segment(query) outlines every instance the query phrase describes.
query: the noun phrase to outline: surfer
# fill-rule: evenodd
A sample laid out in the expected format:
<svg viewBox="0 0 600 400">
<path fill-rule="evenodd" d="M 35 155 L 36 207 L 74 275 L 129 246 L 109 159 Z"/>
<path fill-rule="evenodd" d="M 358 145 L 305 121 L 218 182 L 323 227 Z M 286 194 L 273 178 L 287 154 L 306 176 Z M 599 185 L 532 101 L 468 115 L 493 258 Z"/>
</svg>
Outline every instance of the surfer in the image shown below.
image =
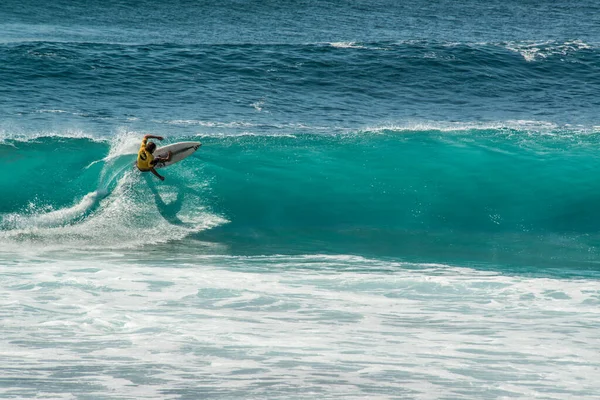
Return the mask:
<svg viewBox="0 0 600 400">
<path fill-rule="evenodd" d="M 148 139 L 152 139 L 163 140 L 162 136 L 145 135 L 142 141 L 140 149 L 138 153 L 137 163 L 136 164 L 138 169 L 143 172 L 147 172 L 150 171 L 162 181 L 164 181 L 165 178 L 158 173 L 154 167 L 158 162 L 166 162 L 171 160 L 172 153 L 169 151 L 167 157 L 159 157 L 161 156 L 155 158 L 152 154 L 156 148 L 156 144 L 152 142 L 148 143 Z"/>
</svg>

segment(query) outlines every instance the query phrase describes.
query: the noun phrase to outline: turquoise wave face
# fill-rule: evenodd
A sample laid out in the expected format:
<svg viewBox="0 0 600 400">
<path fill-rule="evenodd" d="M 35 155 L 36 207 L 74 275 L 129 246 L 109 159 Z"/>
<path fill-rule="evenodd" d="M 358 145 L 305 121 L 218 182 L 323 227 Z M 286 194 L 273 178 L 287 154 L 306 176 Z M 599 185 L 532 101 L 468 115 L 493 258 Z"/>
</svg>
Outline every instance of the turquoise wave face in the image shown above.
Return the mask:
<svg viewBox="0 0 600 400">
<path fill-rule="evenodd" d="M 541 250 L 556 241 L 569 242 L 560 251 L 586 253 L 587 243 L 594 238 L 600 216 L 597 206 L 600 186 L 594 172 L 598 164 L 595 136 L 564 132 L 533 133 L 508 129 L 481 129 L 458 131 L 383 131 L 338 135 L 203 137 L 203 148 L 193 156 L 163 171 L 167 179 L 163 183 L 132 168 L 138 144 L 136 136 L 114 144 L 74 138 L 43 138 L 28 142 L 6 141 L 1 148 L 0 169 L 11 172 L 0 177 L 3 236 L 10 241 L 56 243 L 97 243 L 123 246 L 164 241 L 193 240 L 223 244 L 236 251 L 265 252 L 328 251 L 388 255 L 448 252 L 478 242 L 486 251 L 508 245 L 512 251 L 532 246 Z"/>
<path fill-rule="evenodd" d="M 63 207 L 82 195 L 96 189 L 96 184 L 103 165 L 98 163 L 86 168 L 92 161 L 103 158 L 107 152 L 107 144 L 92 141 L 87 139 L 49 138 L 40 138 L 30 142 L 22 142 L 6 141 L 0 145 L 0 166 L 4 172 L 0 177 L 0 187 L 4 194 L 0 200 L 0 212 L 8 213 L 21 211 L 30 204 L 47 205 L 55 207 Z"/>
</svg>

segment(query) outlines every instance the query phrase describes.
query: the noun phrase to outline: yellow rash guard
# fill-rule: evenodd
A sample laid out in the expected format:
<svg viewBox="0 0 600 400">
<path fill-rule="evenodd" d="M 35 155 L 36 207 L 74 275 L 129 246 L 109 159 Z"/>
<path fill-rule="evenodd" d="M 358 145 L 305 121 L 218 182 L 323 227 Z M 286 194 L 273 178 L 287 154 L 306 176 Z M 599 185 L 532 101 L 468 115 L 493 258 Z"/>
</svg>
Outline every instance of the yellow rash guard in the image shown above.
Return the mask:
<svg viewBox="0 0 600 400">
<path fill-rule="evenodd" d="M 143 139 L 138 155 L 137 162 L 137 166 L 140 171 L 150 171 L 153 166 L 152 161 L 154 160 L 154 156 L 146 150 L 146 147 L 148 139 Z"/>
</svg>

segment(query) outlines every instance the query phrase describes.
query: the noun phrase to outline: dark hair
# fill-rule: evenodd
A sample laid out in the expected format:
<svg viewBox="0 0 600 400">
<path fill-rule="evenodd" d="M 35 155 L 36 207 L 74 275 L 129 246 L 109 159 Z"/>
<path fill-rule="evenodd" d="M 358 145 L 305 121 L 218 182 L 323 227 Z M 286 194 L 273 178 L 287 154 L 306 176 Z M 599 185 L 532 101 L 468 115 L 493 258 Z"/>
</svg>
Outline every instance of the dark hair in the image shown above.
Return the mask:
<svg viewBox="0 0 600 400">
<path fill-rule="evenodd" d="M 149 142 L 146 146 L 146 150 L 151 153 L 156 149 L 156 144 L 153 142 Z"/>
</svg>

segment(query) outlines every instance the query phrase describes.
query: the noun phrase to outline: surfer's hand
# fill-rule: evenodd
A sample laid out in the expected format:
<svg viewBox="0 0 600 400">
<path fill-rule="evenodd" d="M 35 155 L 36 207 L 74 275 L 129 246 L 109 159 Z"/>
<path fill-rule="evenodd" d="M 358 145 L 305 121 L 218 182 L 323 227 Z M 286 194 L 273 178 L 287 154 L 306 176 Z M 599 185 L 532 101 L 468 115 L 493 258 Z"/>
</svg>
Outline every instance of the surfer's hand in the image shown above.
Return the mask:
<svg viewBox="0 0 600 400">
<path fill-rule="evenodd" d="M 156 139 L 162 141 L 164 138 L 161 136 L 157 136 Z"/>
<path fill-rule="evenodd" d="M 162 181 L 166 180 L 165 179 L 165 177 L 161 176 L 158 178 Z"/>
</svg>

